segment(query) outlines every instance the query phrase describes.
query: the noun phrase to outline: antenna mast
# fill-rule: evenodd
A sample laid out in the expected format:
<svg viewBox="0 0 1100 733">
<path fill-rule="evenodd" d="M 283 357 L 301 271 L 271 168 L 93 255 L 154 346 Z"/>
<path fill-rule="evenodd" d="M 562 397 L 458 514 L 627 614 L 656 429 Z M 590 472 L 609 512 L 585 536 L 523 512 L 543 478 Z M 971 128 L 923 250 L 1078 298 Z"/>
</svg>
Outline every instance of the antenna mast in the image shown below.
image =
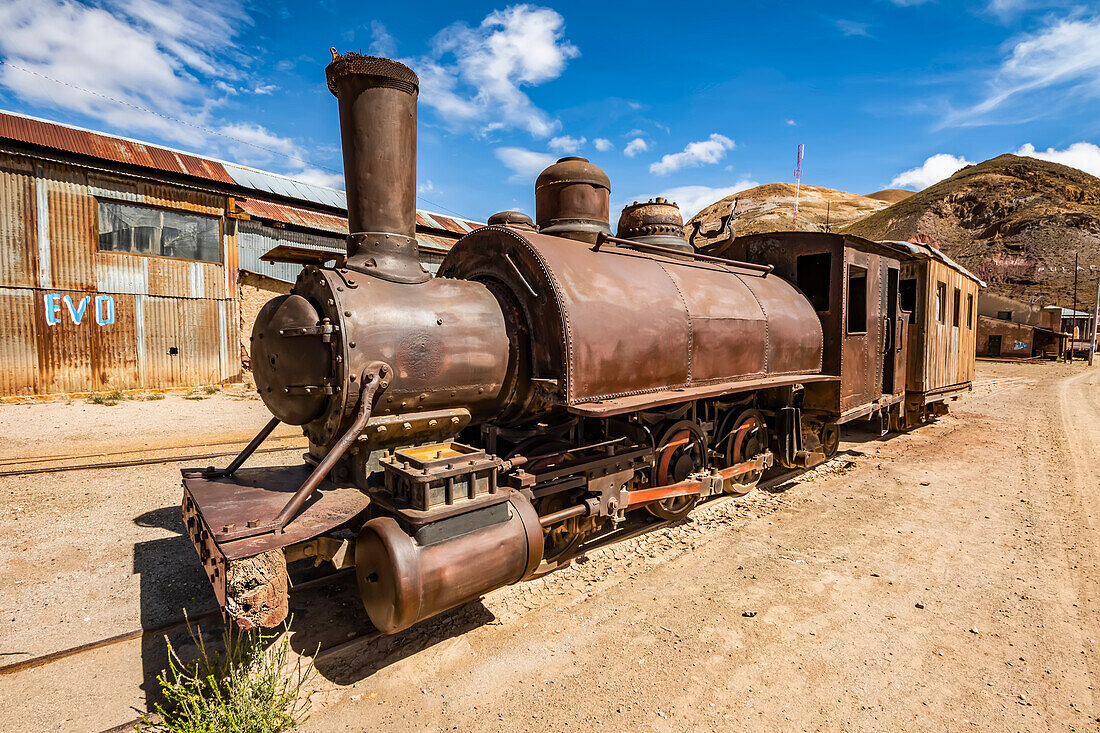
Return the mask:
<svg viewBox="0 0 1100 733">
<path fill-rule="evenodd" d="M 800 182 L 802 175 L 802 165 L 804 154 L 804 144 L 798 144 L 797 151 L 796 166 L 794 172 L 796 187 L 796 197 L 793 218 L 793 230 L 798 230 L 798 215 L 800 191 Z"/>
</svg>

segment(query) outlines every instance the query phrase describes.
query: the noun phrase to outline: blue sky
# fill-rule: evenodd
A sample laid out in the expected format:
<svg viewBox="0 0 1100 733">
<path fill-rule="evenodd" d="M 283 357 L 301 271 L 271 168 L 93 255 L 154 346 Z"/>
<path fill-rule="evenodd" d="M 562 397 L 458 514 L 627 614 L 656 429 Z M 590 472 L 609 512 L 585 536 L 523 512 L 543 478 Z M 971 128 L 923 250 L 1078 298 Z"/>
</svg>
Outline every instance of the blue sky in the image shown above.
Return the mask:
<svg viewBox="0 0 1100 733">
<path fill-rule="evenodd" d="M 559 155 L 582 154 L 604 167 L 611 177 L 613 210 L 637 198 L 667 194 L 691 212 L 726 195 L 758 183 L 792 180 L 796 144 L 805 143 L 804 183 L 863 193 L 897 185 L 919 190 L 970 162 L 1009 152 L 1033 154 L 1100 174 L 1100 7 L 1033 0 L 874 0 L 858 3 L 728 3 L 720 7 L 682 3 L 556 3 L 552 4 L 324 2 L 316 5 L 203 0 L 0 0 L 0 107 L 190 150 L 342 188 L 336 106 L 323 81 L 330 47 L 388 54 L 411 65 L 421 76 L 418 180 L 422 207 L 482 219 L 501 208 L 533 209 L 533 176 Z"/>
</svg>

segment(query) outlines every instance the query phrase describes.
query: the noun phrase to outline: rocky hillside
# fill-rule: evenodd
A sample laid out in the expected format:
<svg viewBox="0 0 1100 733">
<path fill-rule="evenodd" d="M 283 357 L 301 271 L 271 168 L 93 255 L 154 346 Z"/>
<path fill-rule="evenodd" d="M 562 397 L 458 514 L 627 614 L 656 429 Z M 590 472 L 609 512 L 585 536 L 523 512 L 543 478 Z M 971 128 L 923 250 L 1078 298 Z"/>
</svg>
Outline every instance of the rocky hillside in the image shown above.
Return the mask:
<svg viewBox="0 0 1100 733">
<path fill-rule="evenodd" d="M 694 216 L 690 221 L 715 222 L 728 213 L 737 199 L 736 235 L 743 235 L 776 231 L 790 231 L 794 222 L 795 185 L 785 183 L 769 183 L 727 197 L 707 207 Z M 799 215 L 797 229 L 805 231 L 826 231 L 827 226 L 833 231 L 887 207 L 887 201 L 815 186 L 802 185 L 799 194 Z"/>
<path fill-rule="evenodd" d="M 1100 268 L 1100 179 L 1076 169 L 1046 161 L 1006 154 L 961 170 L 949 178 L 845 227 L 844 231 L 873 239 L 912 240 L 931 242 L 983 278 L 995 292 L 1029 301 L 1036 299 L 1068 306 L 1072 298 L 1074 252 L 1080 255 L 1079 306 L 1091 307 Z"/>
</svg>

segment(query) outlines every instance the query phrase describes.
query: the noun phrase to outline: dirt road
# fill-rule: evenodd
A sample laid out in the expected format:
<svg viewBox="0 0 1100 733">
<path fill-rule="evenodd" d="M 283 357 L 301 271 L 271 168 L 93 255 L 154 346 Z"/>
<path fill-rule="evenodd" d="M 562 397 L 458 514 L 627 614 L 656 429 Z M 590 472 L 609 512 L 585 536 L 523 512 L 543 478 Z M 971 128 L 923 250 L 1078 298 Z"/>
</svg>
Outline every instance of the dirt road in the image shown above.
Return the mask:
<svg viewBox="0 0 1100 733">
<path fill-rule="evenodd" d="M 977 387 L 937 423 L 889 440 L 848 432 L 837 459 L 774 490 L 701 507 L 688 522 L 597 551 L 560 573 L 500 592 L 413 630 L 321 661 L 309 730 L 535 730 L 548 729 L 749 730 L 896 729 L 1093 730 L 1100 727 L 1100 706 L 1093 694 L 1100 666 L 1100 461 L 1100 370 L 1071 365 L 980 363 Z M 133 616 L 149 623 L 173 605 L 203 602 L 196 566 L 168 517 L 178 489 L 160 484 L 170 471 L 90 476 L 80 492 L 112 486 L 125 500 L 115 519 L 90 509 L 107 527 L 72 523 L 62 532 L 66 548 L 92 542 L 106 558 L 129 553 L 150 540 L 171 543 L 135 596 L 132 563 L 96 568 L 87 579 L 67 567 L 68 597 L 20 592 L 9 602 L 17 546 L 33 544 L 56 517 L 35 507 L 56 507 L 73 488 L 57 481 L 38 487 L 47 497 L 27 506 L 17 522 L 6 509 L 0 519 L 9 546 L 0 551 L 3 593 L 2 650 L 61 648 L 79 635 L 116 633 Z M 138 643 L 0 679 L 0 729 L 87 729 L 108 727 L 131 717 L 156 658 Z M 334 631 L 354 633 L 362 618 L 352 597 L 333 596 L 349 616 Z M 59 589 L 52 570 L 25 563 L 17 577 Z M 72 617 L 74 604 L 96 607 L 94 623 Z M 136 529 L 133 517 L 159 511 L 166 519 Z M 157 596 L 156 612 L 138 612 L 142 594 Z M 31 601 L 59 606 L 59 621 Z"/>
</svg>

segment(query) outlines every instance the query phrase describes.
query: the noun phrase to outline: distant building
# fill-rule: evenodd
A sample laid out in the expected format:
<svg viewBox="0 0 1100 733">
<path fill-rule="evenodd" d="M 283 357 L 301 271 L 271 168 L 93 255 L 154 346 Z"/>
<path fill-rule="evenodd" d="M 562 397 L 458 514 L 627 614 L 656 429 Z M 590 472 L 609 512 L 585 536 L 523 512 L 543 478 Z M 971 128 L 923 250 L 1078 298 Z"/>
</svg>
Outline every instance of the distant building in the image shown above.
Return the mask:
<svg viewBox="0 0 1100 733">
<path fill-rule="evenodd" d="M 1055 312 L 1037 305 L 1030 305 L 1004 296 L 983 292 L 979 295 L 978 312 L 977 355 L 984 357 L 1030 358 L 1034 356 L 1056 358 L 1062 355 L 1066 349 L 1067 335 L 1060 330 L 1061 323 Z"/>
<path fill-rule="evenodd" d="M 1060 323 L 1060 329 L 1071 337 L 1067 349 L 1071 351 L 1076 355 L 1087 355 L 1090 348 L 1090 342 L 1093 333 L 1094 313 L 1055 306 L 1049 306 L 1044 309 L 1050 312 L 1052 317 Z"/>
<path fill-rule="evenodd" d="M 346 202 L 343 192 L 246 167 L 22 115 L 0 112 L 0 396 L 184 387 L 232 381 L 241 378 L 248 334 L 257 306 L 274 292 L 287 291 L 302 265 L 263 257 L 277 247 L 292 257 L 333 257 L 344 250 Z M 454 241 L 480 224 L 429 212 L 417 212 L 417 237 L 424 266 L 434 271 Z"/>
</svg>

